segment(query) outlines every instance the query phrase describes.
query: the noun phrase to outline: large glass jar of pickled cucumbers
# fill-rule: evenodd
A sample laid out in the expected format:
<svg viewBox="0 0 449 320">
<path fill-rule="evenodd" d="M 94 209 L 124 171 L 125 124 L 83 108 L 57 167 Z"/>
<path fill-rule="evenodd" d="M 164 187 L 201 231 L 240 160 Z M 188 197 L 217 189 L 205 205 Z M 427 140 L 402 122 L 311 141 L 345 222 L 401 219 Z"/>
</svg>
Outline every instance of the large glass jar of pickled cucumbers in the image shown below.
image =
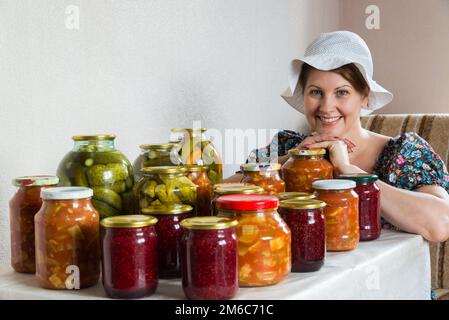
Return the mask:
<svg viewBox="0 0 449 320">
<path fill-rule="evenodd" d="M 316 180 L 327 179 L 333 179 L 333 166 L 329 161 L 325 159 L 326 149 L 318 148 L 314 148 L 310 149 L 293 149 L 288 152 L 290 157 L 282 167 L 282 177 L 285 182 L 287 192 L 304 192 L 313 193 L 312 183 Z"/>
<path fill-rule="evenodd" d="M 165 208 L 179 204 L 186 204 L 195 207 L 197 199 L 197 187 L 187 176 L 187 168 L 180 166 L 162 166 L 158 167 L 151 167 L 143 168 L 142 171 L 143 176 L 136 185 L 136 192 L 141 212 L 148 208 L 160 208 L 161 206 Z"/>
<path fill-rule="evenodd" d="M 60 163 L 57 170 L 57 175 L 60 179 L 59 186 L 79 186 L 92 188 L 94 192 L 92 202 L 95 207 L 100 213 L 100 218 L 122 214 L 134 213 L 136 203 L 133 191 L 134 181 L 134 175 L 132 166 L 129 160 L 119 151 L 115 147 L 115 135 L 91 135 L 89 136 L 73 136 L 74 148 L 63 159 Z"/>
<path fill-rule="evenodd" d="M 205 136 L 206 128 L 200 128 L 196 129 L 188 128 L 175 128 L 171 131 L 181 139 L 180 153 L 183 164 L 197 164 L 210 166 L 208 173 L 208 175 L 213 184 L 220 183 L 223 178 L 223 168 L 221 155 L 219 153 L 216 148 L 209 139 Z"/>
<path fill-rule="evenodd" d="M 143 144 L 139 146 L 141 150 L 140 155 L 136 159 L 133 164 L 134 171 L 136 179 L 140 179 L 142 176 L 140 170 L 145 167 L 164 166 L 172 166 L 181 165 L 181 159 L 177 148 L 177 144 L 173 143 L 167 143 L 163 144 Z"/>
<path fill-rule="evenodd" d="M 219 216 L 223 217 L 237 219 L 238 224 L 236 229 L 238 244 L 239 285 L 247 287 L 250 286 L 263 286 L 275 284 L 285 278 L 291 270 L 291 233 L 289 228 L 276 210 L 279 203 L 278 197 L 269 195 L 241 195 L 226 195 L 218 198 L 217 205 L 219 212 Z"/>
</svg>

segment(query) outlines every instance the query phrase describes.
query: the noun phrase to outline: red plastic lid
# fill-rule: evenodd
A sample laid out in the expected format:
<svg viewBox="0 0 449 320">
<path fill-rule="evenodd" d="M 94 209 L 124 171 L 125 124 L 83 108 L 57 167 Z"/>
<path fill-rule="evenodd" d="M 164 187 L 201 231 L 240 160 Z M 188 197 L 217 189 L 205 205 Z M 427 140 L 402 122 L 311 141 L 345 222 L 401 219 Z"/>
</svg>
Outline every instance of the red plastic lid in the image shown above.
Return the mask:
<svg viewBox="0 0 449 320">
<path fill-rule="evenodd" d="M 262 210 L 276 209 L 279 205 L 279 201 L 278 197 L 269 195 L 249 194 L 237 194 L 233 195 L 225 195 L 218 198 L 216 204 L 218 209 L 229 210 L 251 211 Z"/>
</svg>

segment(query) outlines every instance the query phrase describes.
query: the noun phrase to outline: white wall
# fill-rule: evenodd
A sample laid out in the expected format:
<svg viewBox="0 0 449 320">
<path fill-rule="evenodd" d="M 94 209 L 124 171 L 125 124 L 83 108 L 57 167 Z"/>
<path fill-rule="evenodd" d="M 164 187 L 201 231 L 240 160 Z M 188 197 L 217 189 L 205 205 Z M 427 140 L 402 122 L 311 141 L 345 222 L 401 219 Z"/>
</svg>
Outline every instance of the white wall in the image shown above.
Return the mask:
<svg viewBox="0 0 449 320">
<path fill-rule="evenodd" d="M 35 174 L 54 174 L 60 158 L 72 148 L 71 136 L 77 134 L 100 133 L 116 133 L 118 147 L 133 161 L 138 153 L 138 144 L 167 141 L 170 127 L 191 126 L 193 120 L 201 120 L 203 126 L 222 130 L 226 128 L 305 128 L 304 119 L 278 96 L 287 86 L 287 64 L 320 32 L 338 29 L 339 22 L 338 1 L 332 0 L 204 0 L 200 1 L 168 0 L 27 0 L 0 1 L 0 151 L 0 262 L 9 262 L 9 231 L 8 202 L 14 191 L 10 181 L 16 176 Z M 66 29 L 66 8 L 70 5 L 78 5 L 80 12 L 80 30 Z M 237 167 L 237 163 L 226 169 L 227 176 Z M 267 144 L 269 136 L 257 143 Z"/>
<path fill-rule="evenodd" d="M 342 0 L 341 13 L 341 28 L 356 32 L 366 41 L 372 52 L 374 63 L 374 79 L 393 93 L 395 97 L 391 104 L 376 113 L 449 113 L 449 107 L 449 34 L 449 0 Z M 380 30 L 368 30 L 365 26 L 365 8 L 369 5 L 377 5 L 380 11 Z"/>
</svg>

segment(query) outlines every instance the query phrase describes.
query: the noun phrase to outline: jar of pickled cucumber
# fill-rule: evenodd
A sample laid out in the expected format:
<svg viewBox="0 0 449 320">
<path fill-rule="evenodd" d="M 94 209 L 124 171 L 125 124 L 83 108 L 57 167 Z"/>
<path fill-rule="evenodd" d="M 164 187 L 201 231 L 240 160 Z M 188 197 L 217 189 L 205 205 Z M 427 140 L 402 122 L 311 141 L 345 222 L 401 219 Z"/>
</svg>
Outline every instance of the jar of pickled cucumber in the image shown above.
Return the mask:
<svg viewBox="0 0 449 320">
<path fill-rule="evenodd" d="M 180 153 L 182 164 L 197 164 L 210 166 L 208 175 L 213 184 L 220 183 L 223 178 L 223 165 L 221 156 L 210 140 L 206 137 L 205 133 L 208 129 L 204 128 L 193 129 L 191 128 L 172 128 L 172 133 L 181 139 Z"/>
<path fill-rule="evenodd" d="M 159 167 L 151 167 L 143 168 L 142 171 L 143 176 L 136 185 L 136 193 L 139 204 L 140 212 L 147 208 L 158 208 L 181 204 L 191 205 L 195 207 L 197 199 L 197 187 L 187 176 L 187 168 L 180 166 L 161 166 Z"/>
<path fill-rule="evenodd" d="M 239 281 L 239 286 L 263 286 L 275 284 L 284 279 L 291 272 L 291 235 L 290 230 L 276 210 L 278 208 L 279 200 L 276 196 L 268 195 L 225 195 L 217 199 L 217 205 L 219 212 L 219 216 L 238 220 L 238 224 L 236 229 L 238 245 Z"/>
<path fill-rule="evenodd" d="M 209 166 L 193 165 L 186 165 L 187 172 L 187 176 L 197 187 L 197 198 L 195 210 L 195 216 L 208 216 L 212 215 L 211 210 L 211 201 L 213 194 L 213 185 L 207 174 L 210 167 Z"/>
<path fill-rule="evenodd" d="M 141 150 L 140 154 L 134 162 L 133 166 L 136 179 L 140 179 L 142 176 L 140 170 L 145 167 L 164 166 L 173 166 L 182 165 L 181 160 L 177 148 L 177 144 L 173 143 L 166 143 L 164 144 L 143 144 L 139 146 Z"/>
<path fill-rule="evenodd" d="M 216 204 L 217 200 L 220 196 L 235 194 L 264 194 L 265 190 L 261 187 L 254 185 L 243 183 L 222 183 L 214 187 L 214 196 L 211 203 L 211 213 L 212 211 L 214 216 L 218 214 L 218 209 Z"/>
<path fill-rule="evenodd" d="M 359 198 L 357 194 L 354 190 L 356 182 L 348 180 L 330 179 L 328 180 L 320 180 L 313 182 L 313 186 L 317 199 L 325 202 L 326 206 L 324 210 L 326 226 L 326 247 L 327 251 L 347 251 L 355 249 L 359 243 Z"/>
<path fill-rule="evenodd" d="M 253 184 L 261 187 L 265 190 L 267 194 L 271 194 L 276 195 L 282 192 L 285 192 L 285 182 L 281 178 L 279 172 L 281 165 L 277 163 L 269 164 L 271 163 L 250 163 L 240 166 L 244 176 L 241 182 L 246 183 Z"/>
<path fill-rule="evenodd" d="M 312 183 L 316 180 L 327 179 L 332 179 L 333 175 L 333 166 L 329 161 L 325 159 L 326 149 L 315 148 L 313 149 L 293 149 L 288 152 L 290 157 L 282 167 L 282 177 L 286 185 L 286 191 L 291 192 L 306 192 L 313 193 Z"/>
<path fill-rule="evenodd" d="M 91 135 L 89 136 L 73 136 L 74 148 L 63 159 L 60 163 L 57 170 L 57 175 L 60 179 L 59 186 L 79 186 L 92 188 L 94 192 L 92 202 L 95 207 L 100 213 L 100 218 L 122 214 L 135 213 L 136 204 L 133 191 L 134 181 L 134 175 L 133 168 L 129 160 L 119 151 L 115 148 L 115 135 Z"/>
</svg>

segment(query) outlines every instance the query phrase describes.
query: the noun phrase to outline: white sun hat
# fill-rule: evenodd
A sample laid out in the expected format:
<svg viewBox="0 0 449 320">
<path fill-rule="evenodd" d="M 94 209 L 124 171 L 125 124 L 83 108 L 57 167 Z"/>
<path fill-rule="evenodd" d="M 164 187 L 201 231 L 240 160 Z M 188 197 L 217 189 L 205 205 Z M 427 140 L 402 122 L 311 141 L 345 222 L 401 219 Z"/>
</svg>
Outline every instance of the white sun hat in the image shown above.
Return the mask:
<svg viewBox="0 0 449 320">
<path fill-rule="evenodd" d="M 304 114 L 303 96 L 302 89 L 298 84 L 299 76 L 304 63 L 323 71 L 327 71 L 335 69 L 347 64 L 354 63 L 358 68 L 369 86 L 370 90 L 368 98 L 368 106 L 363 106 L 361 110 L 361 115 L 367 115 L 375 110 L 383 107 L 392 101 L 394 95 L 378 84 L 372 79 L 373 73 L 373 64 L 371 54 L 367 45 L 363 39 L 355 33 L 348 31 L 334 31 L 336 32 L 321 33 L 308 47 L 303 57 L 294 60 L 290 63 L 288 77 L 289 83 L 289 87 L 281 96 L 294 108 Z"/>
</svg>

